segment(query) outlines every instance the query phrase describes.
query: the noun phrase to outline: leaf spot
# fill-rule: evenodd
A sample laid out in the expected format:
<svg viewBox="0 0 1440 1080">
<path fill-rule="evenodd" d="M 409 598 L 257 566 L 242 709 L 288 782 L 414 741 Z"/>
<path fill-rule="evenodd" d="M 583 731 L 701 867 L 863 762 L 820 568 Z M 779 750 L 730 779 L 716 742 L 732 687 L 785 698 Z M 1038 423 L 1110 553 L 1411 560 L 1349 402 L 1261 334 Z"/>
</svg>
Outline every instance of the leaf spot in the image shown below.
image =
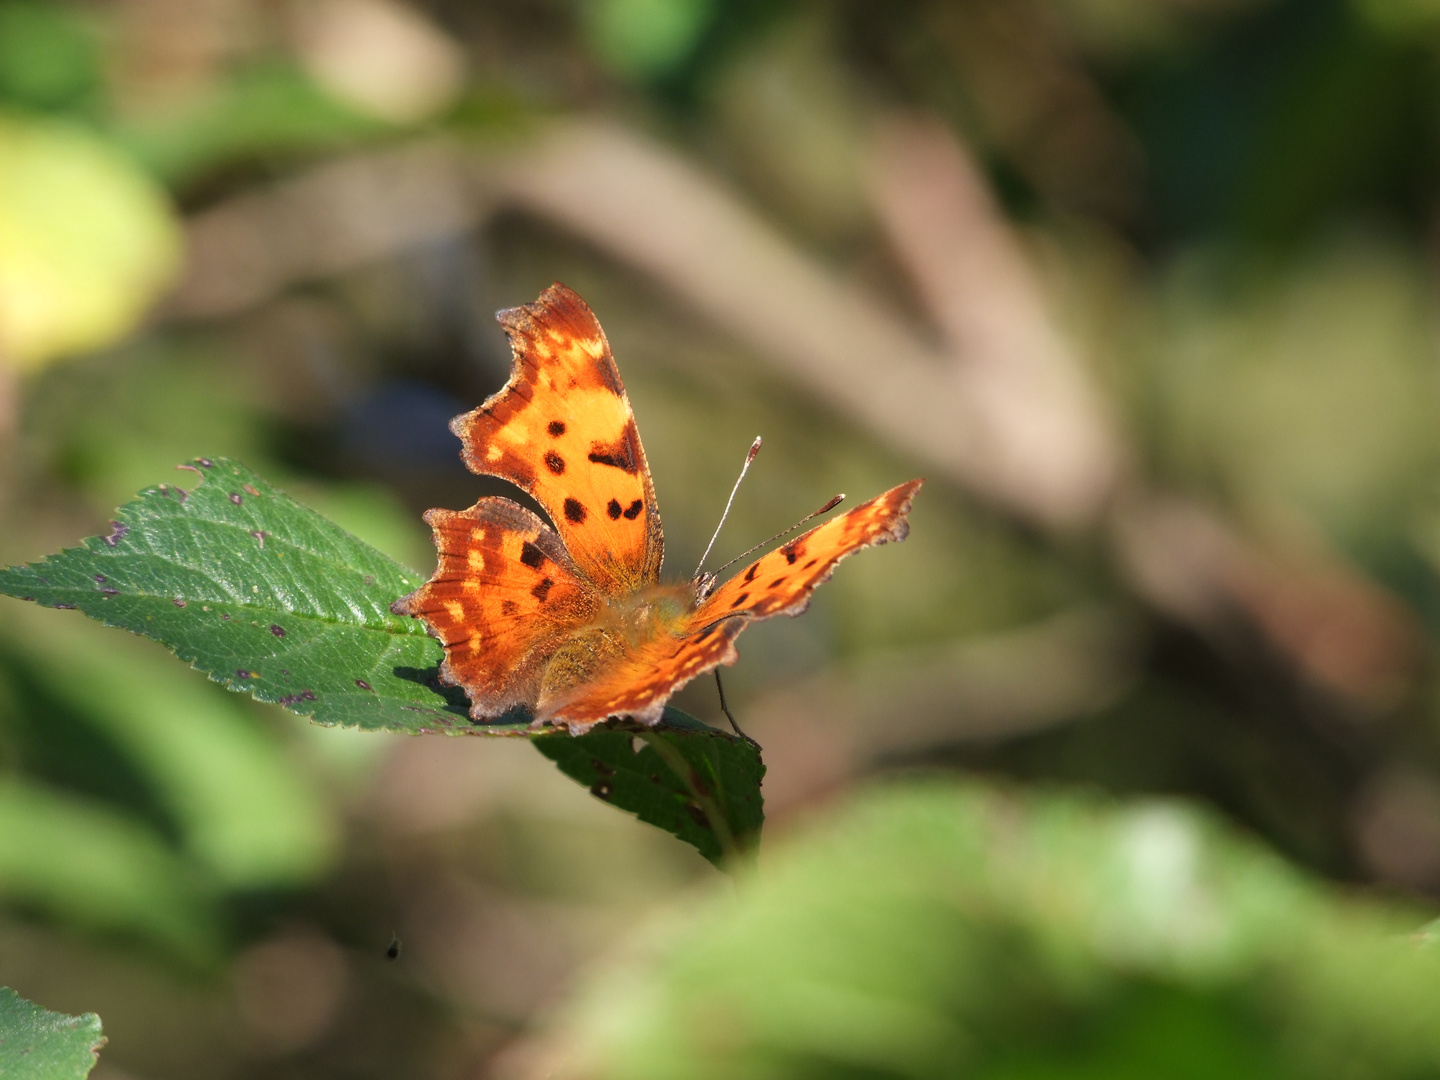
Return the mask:
<svg viewBox="0 0 1440 1080">
<path fill-rule="evenodd" d="M 269 629 L 272 635 L 278 638 L 283 638 L 287 632 L 281 626 L 272 624 Z"/>
<path fill-rule="evenodd" d="M 255 497 L 259 497 L 261 493 L 253 486 L 247 483 L 243 485 L 243 490 Z"/>
<path fill-rule="evenodd" d="M 243 503 L 243 497 L 238 493 L 231 492 L 228 497 L 231 503 L 238 506 Z"/>
<path fill-rule="evenodd" d="M 112 530 L 110 534 L 104 538 L 104 542 L 109 546 L 113 548 L 129 533 L 129 526 L 117 520 L 111 520 L 110 523 Z"/>
<path fill-rule="evenodd" d="M 269 534 L 262 530 L 254 530 L 249 534 L 258 541 L 260 547 L 263 549 L 265 539 Z"/>
<path fill-rule="evenodd" d="M 355 679 L 355 685 L 360 689 L 366 691 L 373 692 L 372 686 L 366 681 L 362 679 Z"/>
</svg>

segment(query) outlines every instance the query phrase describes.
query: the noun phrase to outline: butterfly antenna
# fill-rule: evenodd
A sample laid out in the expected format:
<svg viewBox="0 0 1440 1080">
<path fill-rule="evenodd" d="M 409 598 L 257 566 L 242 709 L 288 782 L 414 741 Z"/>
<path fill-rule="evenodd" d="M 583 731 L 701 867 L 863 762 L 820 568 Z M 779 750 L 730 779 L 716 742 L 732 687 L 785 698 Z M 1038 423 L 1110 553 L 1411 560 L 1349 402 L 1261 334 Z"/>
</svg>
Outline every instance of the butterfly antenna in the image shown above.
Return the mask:
<svg viewBox="0 0 1440 1080">
<path fill-rule="evenodd" d="M 762 445 L 762 438 L 757 436 L 749 449 L 744 463 L 730 494 L 718 525 L 697 567 L 694 577 L 698 581 L 705 561 L 708 557 L 729 513 L 738 489 L 750 466 L 760 450 Z"/>
<path fill-rule="evenodd" d="M 842 493 L 834 496 L 821 507 L 784 530 L 754 546 L 724 564 L 716 570 L 706 573 L 705 578 L 712 582 L 719 573 L 743 559 L 754 552 L 794 532 L 807 522 L 831 510 L 842 502 L 847 497 Z"/>
</svg>

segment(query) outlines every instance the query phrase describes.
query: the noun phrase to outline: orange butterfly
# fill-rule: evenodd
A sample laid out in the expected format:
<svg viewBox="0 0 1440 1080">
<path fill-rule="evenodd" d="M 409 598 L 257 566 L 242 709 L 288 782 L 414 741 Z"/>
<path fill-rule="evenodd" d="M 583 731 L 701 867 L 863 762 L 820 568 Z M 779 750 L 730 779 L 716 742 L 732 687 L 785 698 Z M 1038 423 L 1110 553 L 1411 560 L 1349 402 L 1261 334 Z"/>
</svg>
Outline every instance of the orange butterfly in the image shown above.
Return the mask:
<svg viewBox="0 0 1440 1080">
<path fill-rule="evenodd" d="M 425 514 L 439 554 L 438 568 L 427 584 L 391 605 L 396 614 L 420 617 L 444 646 L 441 680 L 465 688 L 474 720 L 494 720 L 517 705 L 529 708 L 536 725 L 550 723 L 578 734 L 615 715 L 655 725 L 669 696 L 695 676 L 739 658 L 733 640 L 753 619 L 804 612 L 812 592 L 846 555 L 872 544 L 905 539 L 910 502 L 921 480 L 901 485 L 766 554 L 717 589 L 710 574 L 677 585 L 660 583 L 663 537 L 653 486 L 630 405 L 599 321 L 578 295 L 556 282 L 534 303 L 498 313 L 514 353 L 512 377 L 504 388 L 475 410 L 451 421 L 471 471 L 508 480 L 539 501 L 555 528 L 509 498 L 485 497 L 463 513 L 434 508 Z"/>
</svg>

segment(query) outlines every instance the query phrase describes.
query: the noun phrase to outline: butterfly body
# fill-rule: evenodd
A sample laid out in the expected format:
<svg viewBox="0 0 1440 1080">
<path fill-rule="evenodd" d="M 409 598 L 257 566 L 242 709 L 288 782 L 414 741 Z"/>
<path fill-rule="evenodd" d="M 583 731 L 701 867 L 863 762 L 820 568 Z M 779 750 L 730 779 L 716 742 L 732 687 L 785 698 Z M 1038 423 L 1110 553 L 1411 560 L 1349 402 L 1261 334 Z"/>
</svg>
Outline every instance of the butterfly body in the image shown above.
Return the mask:
<svg viewBox="0 0 1440 1080">
<path fill-rule="evenodd" d="M 904 539 L 909 503 L 921 481 L 905 483 L 777 548 L 719 586 L 711 574 L 681 583 L 660 583 L 663 536 L 651 478 L 627 397 L 599 322 L 580 298 L 557 282 L 531 304 L 499 313 L 514 350 L 514 371 L 506 386 L 477 409 L 451 422 L 471 471 L 511 481 L 540 503 L 550 523 L 508 498 L 484 497 L 467 511 L 431 510 L 424 516 L 434 533 L 440 563 L 430 581 L 392 606 L 396 613 L 420 617 L 445 647 L 441 680 L 466 689 L 477 722 L 496 718 L 518 705 L 528 708 L 537 724 L 552 723 L 578 733 L 613 715 L 656 724 L 669 694 L 700 673 L 738 658 L 732 641 L 749 622 L 777 614 L 799 614 L 842 557 L 871 544 Z"/>
</svg>

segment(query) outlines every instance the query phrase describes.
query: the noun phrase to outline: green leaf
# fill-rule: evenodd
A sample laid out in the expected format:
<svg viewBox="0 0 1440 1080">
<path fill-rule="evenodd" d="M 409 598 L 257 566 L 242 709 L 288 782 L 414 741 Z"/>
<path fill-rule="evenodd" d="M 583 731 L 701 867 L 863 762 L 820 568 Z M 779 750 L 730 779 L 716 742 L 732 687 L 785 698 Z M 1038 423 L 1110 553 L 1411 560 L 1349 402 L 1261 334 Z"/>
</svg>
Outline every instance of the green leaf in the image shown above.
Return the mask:
<svg viewBox="0 0 1440 1080">
<path fill-rule="evenodd" d="M 0 1075 L 9 1080 L 78 1080 L 88 1075 L 96 1062 L 97 1052 L 106 1041 L 102 1035 L 100 1018 L 92 1013 L 73 1016 L 48 1011 L 26 1000 L 10 988 L 0 987 Z"/>
<path fill-rule="evenodd" d="M 765 872 L 698 896 L 578 983 L 577 998 L 556 1010 L 548 1046 L 529 1048 L 537 1060 L 564 1060 L 571 1073 L 601 1080 L 757 1080 L 762 1077 L 865 1077 L 877 1080 L 1188 1077 L 1406 1080 L 1440 1074 L 1440 957 L 1414 908 L 1340 892 L 1297 871 L 1238 831 L 1177 801 L 1116 802 L 1082 794 L 1040 793 L 913 776 L 840 799 L 767 852 Z"/>
<path fill-rule="evenodd" d="M 218 949 L 213 900 L 195 870 L 169 848 L 153 828 L 98 801 L 75 797 L 18 780 L 0 780 L 0 897 L 91 929 L 145 937 L 198 964 L 213 958 Z"/>
<path fill-rule="evenodd" d="M 229 887 L 257 888 L 289 885 L 317 877 L 331 861 L 338 837 L 332 813 L 277 737 L 241 701 L 198 679 L 153 645 L 128 635 L 121 639 L 97 625 L 40 611 L 21 609 L 0 631 L 0 642 L 52 701 L 111 743 L 140 774 L 173 821 L 186 849 L 197 857 Z M 38 723 L 64 723 L 58 716 L 36 717 Z"/>
<path fill-rule="evenodd" d="M 586 786 L 598 798 L 672 834 L 693 846 L 715 865 L 752 852 L 764 819 L 760 786 L 765 770 L 758 745 L 706 726 L 676 709 L 667 708 L 658 728 L 600 728 L 578 738 L 556 733 L 535 738 L 536 749 L 556 763 L 563 773 Z"/>
<path fill-rule="evenodd" d="M 23 368 L 39 366 L 60 356 L 106 345 L 128 333 L 175 274 L 180 258 L 180 230 L 163 192 L 122 153 L 84 129 L 57 121 L 0 116 L 0 353 L 7 363 Z"/>
<path fill-rule="evenodd" d="M 416 734 L 442 732 L 534 736 L 539 750 L 602 799 L 678 836 L 716 864 L 752 851 L 764 817 L 759 785 L 765 770 L 757 747 L 668 708 L 659 728 L 607 727 L 580 737 L 530 731 L 525 715 L 485 725 L 469 720 L 464 692 L 440 686 L 437 673 L 442 649 L 417 620 L 392 615 L 389 604 L 423 579 L 275 489 L 236 462 L 201 458 L 186 467 L 197 479 L 191 489 L 160 484 L 118 510 L 110 533 L 31 565 L 0 570 L 0 592 L 54 607 L 77 608 L 96 620 L 156 639 L 227 687 L 329 724 Z"/>
<path fill-rule="evenodd" d="M 436 675 L 442 649 L 417 620 L 392 615 L 389 602 L 415 588 L 423 579 L 270 486 L 238 462 L 202 458 L 184 467 L 187 487 L 162 483 L 119 509 L 110 533 L 30 565 L 0 570 L 0 592 L 53 607 L 77 608 L 93 619 L 159 640 L 224 686 L 326 723 L 409 733 L 480 729 L 469 720 L 463 692 L 441 688 Z M 485 725 L 486 733 L 524 733 L 524 723 Z"/>
</svg>

